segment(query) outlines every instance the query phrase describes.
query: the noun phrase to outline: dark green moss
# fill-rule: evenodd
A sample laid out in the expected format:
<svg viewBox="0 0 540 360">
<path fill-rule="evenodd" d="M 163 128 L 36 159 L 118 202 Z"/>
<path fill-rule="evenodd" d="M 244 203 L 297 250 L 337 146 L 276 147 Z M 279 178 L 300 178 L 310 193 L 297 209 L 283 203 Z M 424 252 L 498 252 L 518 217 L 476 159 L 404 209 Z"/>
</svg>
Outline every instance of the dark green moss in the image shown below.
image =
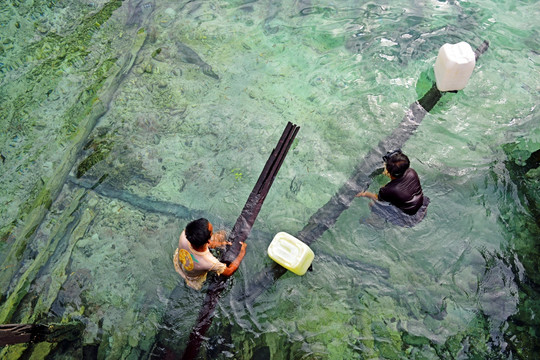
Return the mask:
<svg viewBox="0 0 540 360">
<path fill-rule="evenodd" d="M 76 177 L 78 178 L 82 177 L 85 173 L 95 165 L 105 159 L 110 153 L 110 149 L 106 148 L 100 148 L 92 153 L 81 162 L 78 166 L 76 172 Z"/>
<path fill-rule="evenodd" d="M 86 172 L 93 168 L 93 167 L 107 158 L 111 152 L 113 145 L 112 136 L 109 132 L 110 128 L 102 127 L 95 129 L 95 135 L 83 148 L 84 151 L 92 151 L 86 158 L 79 163 L 75 172 L 77 178 L 84 176 Z"/>
<path fill-rule="evenodd" d="M 508 321 L 508 328 L 504 335 L 513 353 L 524 359 L 540 358 L 540 335 L 537 330 L 539 326 L 540 298 L 538 289 L 540 289 L 540 281 L 538 259 L 540 251 L 540 178 L 538 169 L 540 169 L 540 144 L 530 141 L 520 141 L 504 145 L 503 148 L 509 158 L 505 163 L 513 183 L 516 185 L 521 202 L 528 210 L 532 216 L 516 216 L 512 210 L 508 210 L 511 216 L 514 233 L 511 240 L 512 254 L 507 258 L 519 260 L 520 264 L 516 264 L 512 259 L 512 266 L 516 274 L 520 273 L 518 284 L 520 300 L 517 311 Z M 518 270 L 520 266 L 526 271 Z"/>
<path fill-rule="evenodd" d="M 431 342 L 426 337 L 413 335 L 407 332 L 406 332 L 402 335 L 402 339 L 404 343 L 410 345 L 420 347 L 424 345 L 427 345 Z"/>
<path fill-rule="evenodd" d="M 28 123 L 27 109 L 31 109 L 44 100 L 50 95 L 50 89 L 55 87 L 61 77 L 57 76 L 57 72 L 61 69 L 71 66 L 76 62 L 82 62 L 89 53 L 86 49 L 90 43 L 94 32 L 112 16 L 113 12 L 122 5 L 122 1 L 111 1 L 103 6 L 101 10 L 85 18 L 75 31 L 64 37 L 51 32 L 39 41 L 30 44 L 20 51 L 26 57 L 41 60 L 17 82 L 27 83 L 32 90 L 17 94 L 12 93 L 10 98 L 17 98 L 11 104 L 12 108 L 7 120 L 9 125 L 8 131 L 14 135 L 27 132 L 29 129 L 23 125 Z M 116 59 L 109 59 L 99 66 L 94 76 L 98 79 L 92 87 L 94 90 L 100 88 L 105 78 L 105 75 Z M 81 117 L 81 113 L 68 112 L 68 118 L 74 122 Z M 78 99 L 92 103 L 94 99 L 90 96 Z M 6 92 L 13 92 L 10 88 L 0 89 L 0 95 Z M 76 131 L 72 124 L 67 124 L 69 129 Z M 50 2 L 52 7 L 56 2 Z"/>
<path fill-rule="evenodd" d="M 161 48 L 157 48 L 159 49 L 154 50 L 151 56 L 154 58 L 161 53 L 162 49 Z"/>
<path fill-rule="evenodd" d="M 18 247 L 17 251 L 15 254 L 15 258 L 19 260 L 20 259 L 21 259 L 23 253 L 26 248 L 27 242 L 27 238 L 28 240 L 29 236 L 27 233 L 22 242 L 20 247 Z M 35 229 L 34 227 L 29 233 L 31 235 Z"/>
</svg>

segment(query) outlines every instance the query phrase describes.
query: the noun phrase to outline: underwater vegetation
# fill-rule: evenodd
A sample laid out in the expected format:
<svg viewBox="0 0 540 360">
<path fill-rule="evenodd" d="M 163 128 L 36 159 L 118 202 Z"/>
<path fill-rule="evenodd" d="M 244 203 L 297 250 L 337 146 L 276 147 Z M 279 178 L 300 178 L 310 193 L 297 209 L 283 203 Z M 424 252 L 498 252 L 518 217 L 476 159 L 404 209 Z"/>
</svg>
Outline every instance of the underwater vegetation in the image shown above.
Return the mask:
<svg viewBox="0 0 540 360">
<path fill-rule="evenodd" d="M 181 228 L 191 219 L 204 216 L 221 228 L 230 229 L 238 215 L 283 125 L 289 120 L 302 126 L 250 236 L 247 258 L 222 298 L 200 358 L 236 359 L 530 359 L 539 357 L 539 156 L 537 124 L 538 50 L 536 2 L 423 2 L 296 1 L 10 0 L 0 1 L 0 322 L 51 326 L 58 331 L 54 340 L 0 347 L 1 359 L 149 359 L 158 340 L 182 354 L 205 294 L 189 292 L 173 270 L 170 259 Z M 423 225 L 404 233 L 391 227 L 375 233 L 358 223 L 369 207 L 356 202 L 314 246 L 314 270 L 302 278 L 286 272 L 265 290 L 250 288 L 255 274 L 273 265 L 266 255 L 267 244 L 277 230 L 295 233 L 349 180 L 359 159 L 395 129 L 408 105 L 430 90 L 434 78 L 431 66 L 440 44 L 462 40 L 478 45 L 486 38 L 492 44 L 463 93 L 445 95 L 405 144 L 434 202 Z"/>
<path fill-rule="evenodd" d="M 537 292 L 540 287 L 540 266 L 538 260 L 540 253 L 540 142 L 533 140 L 538 131 L 533 131 L 533 135 L 526 139 L 503 145 L 504 150 L 508 157 L 505 163 L 512 181 L 517 187 L 519 194 L 519 198 L 530 213 L 530 216 L 516 218 L 511 215 L 502 219 L 515 229 L 515 233 L 512 243 L 512 248 L 507 250 L 515 254 L 524 269 L 523 273 L 516 267 L 515 271 L 524 274 L 519 279 L 518 285 L 520 290 L 518 312 L 511 317 L 509 334 L 517 334 L 519 341 L 511 342 L 513 349 L 525 359 L 537 356 L 540 352 L 540 341 L 538 333 L 526 329 L 540 329 L 540 319 L 533 315 L 540 307 L 540 300 Z M 517 263 L 513 262 L 511 266 L 518 267 Z"/>
</svg>

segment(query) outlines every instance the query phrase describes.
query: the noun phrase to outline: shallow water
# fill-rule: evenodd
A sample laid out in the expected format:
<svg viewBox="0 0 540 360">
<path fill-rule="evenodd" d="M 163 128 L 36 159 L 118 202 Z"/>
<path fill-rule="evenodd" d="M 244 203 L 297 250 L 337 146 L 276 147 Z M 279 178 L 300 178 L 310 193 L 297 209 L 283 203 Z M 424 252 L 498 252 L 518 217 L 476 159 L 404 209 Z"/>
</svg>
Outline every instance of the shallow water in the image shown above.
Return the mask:
<svg viewBox="0 0 540 360">
<path fill-rule="evenodd" d="M 503 2 L 410 1 L 406 2 L 310 1 L 11 1 L 0 4 L 1 121 L 0 244 L 2 304 L 1 323 L 53 323 L 81 321 L 85 330 L 71 341 L 5 347 L 3 358 L 148 358 L 158 342 L 181 355 L 205 294 L 187 288 L 172 267 L 172 257 L 181 229 L 193 218 L 205 216 L 217 227 L 230 230 L 288 120 L 302 127 L 254 224 L 245 259 L 220 302 L 200 358 L 277 359 L 535 358 L 538 354 L 537 234 L 528 204 L 506 170 L 504 144 L 516 144 L 525 158 L 540 148 L 538 105 L 540 84 L 537 21 L 540 11 L 537 1 Z M 482 55 L 466 88 L 456 94 L 445 94 L 403 147 L 431 200 L 426 218 L 414 228 L 372 228 L 360 222 L 369 215 L 368 199 L 356 199 L 323 236 L 311 245 L 316 255 L 312 271 L 301 277 L 288 273 L 250 302 L 238 295 L 255 290 L 257 274 L 273 264 L 265 252 L 275 232 L 299 233 L 312 215 L 353 175 L 358 162 L 399 124 L 410 104 L 425 94 L 434 80 L 432 68 L 440 45 L 466 40 L 474 48 L 489 40 L 491 48 Z M 375 176 L 369 190 L 375 191 L 386 182 L 383 176 Z"/>
</svg>

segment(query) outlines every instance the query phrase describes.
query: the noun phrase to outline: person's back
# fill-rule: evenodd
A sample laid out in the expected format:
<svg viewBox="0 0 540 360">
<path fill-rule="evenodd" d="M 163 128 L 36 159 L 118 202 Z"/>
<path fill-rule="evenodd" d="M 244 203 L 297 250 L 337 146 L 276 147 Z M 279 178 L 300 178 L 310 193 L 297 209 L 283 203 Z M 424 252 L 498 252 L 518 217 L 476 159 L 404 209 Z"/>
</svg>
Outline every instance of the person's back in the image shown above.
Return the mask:
<svg viewBox="0 0 540 360">
<path fill-rule="evenodd" d="M 214 271 L 217 275 L 231 276 L 237 269 L 245 254 L 246 243 L 243 243 L 239 255 L 230 265 L 220 262 L 208 249 L 227 245 L 231 243 L 225 242 L 225 236 L 224 232 L 213 233 L 213 229 L 212 224 L 203 218 L 197 220 L 190 222 L 182 232 L 179 239 L 179 245 L 174 254 L 173 261 L 176 270 L 185 280 L 187 285 L 197 290 L 200 290 L 207 277 L 207 272 Z"/>
<path fill-rule="evenodd" d="M 185 280 L 187 285 L 197 290 L 201 288 L 206 279 L 208 271 L 214 271 L 219 275 L 223 272 L 226 267 L 226 264 L 222 263 L 210 253 L 209 249 L 207 248 L 203 251 L 199 251 L 195 250 L 187 239 L 184 230 L 181 234 L 179 241 L 179 245 L 174 257 L 176 270 Z"/>
<path fill-rule="evenodd" d="M 414 169 L 410 168 L 410 162 L 407 156 L 402 153 L 401 150 L 396 150 L 387 153 L 383 158 L 384 164 L 384 174 L 392 180 L 380 189 L 378 195 L 367 191 L 358 193 L 356 197 L 367 197 L 372 199 L 375 203 L 370 204 L 372 213 L 394 224 L 401 226 L 412 226 L 422 220 L 425 215 L 430 199 L 424 196 L 418 175 Z"/>
<path fill-rule="evenodd" d="M 422 189 L 419 178 L 415 170 L 409 167 L 402 176 L 392 179 L 390 183 L 380 189 L 378 196 L 378 200 L 389 202 L 400 209 L 408 215 L 414 215 L 419 210 L 423 203 L 424 199 Z"/>
</svg>

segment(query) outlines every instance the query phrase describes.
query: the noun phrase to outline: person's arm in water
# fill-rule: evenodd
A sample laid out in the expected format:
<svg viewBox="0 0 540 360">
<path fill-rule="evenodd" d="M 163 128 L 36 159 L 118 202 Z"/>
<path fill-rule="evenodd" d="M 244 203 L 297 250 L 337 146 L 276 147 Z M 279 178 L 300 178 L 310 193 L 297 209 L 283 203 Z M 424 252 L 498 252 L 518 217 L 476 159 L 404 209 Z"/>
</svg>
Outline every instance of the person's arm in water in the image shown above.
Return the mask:
<svg viewBox="0 0 540 360">
<path fill-rule="evenodd" d="M 355 197 L 367 197 L 371 199 L 376 201 L 378 200 L 378 196 L 377 194 L 365 191 L 363 192 L 361 192 L 355 195 Z"/>
<path fill-rule="evenodd" d="M 354 196 L 357 197 L 366 197 L 371 199 L 375 201 L 378 201 L 379 199 L 378 194 L 373 193 L 366 191 L 362 192 L 360 192 Z M 392 180 L 397 179 L 389 173 L 386 167 L 386 163 L 382 174 L 388 177 Z"/>
<path fill-rule="evenodd" d="M 234 273 L 238 268 L 241 262 L 244 257 L 246 251 L 246 247 L 247 245 L 244 241 L 242 244 L 241 242 L 241 247 L 240 251 L 238 255 L 227 267 L 223 272 L 222 275 L 228 277 L 234 274 Z"/>
</svg>

